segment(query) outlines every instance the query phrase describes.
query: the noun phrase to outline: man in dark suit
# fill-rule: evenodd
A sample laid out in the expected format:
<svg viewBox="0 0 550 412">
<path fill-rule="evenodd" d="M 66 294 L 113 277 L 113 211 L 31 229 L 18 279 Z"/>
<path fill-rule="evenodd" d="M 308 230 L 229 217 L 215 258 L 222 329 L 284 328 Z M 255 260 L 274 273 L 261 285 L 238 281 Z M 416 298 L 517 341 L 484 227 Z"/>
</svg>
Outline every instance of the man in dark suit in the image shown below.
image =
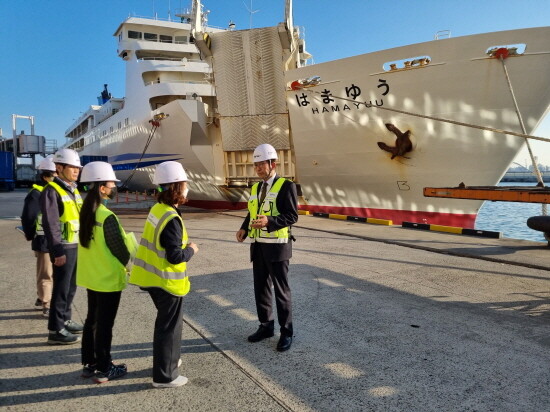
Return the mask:
<svg viewBox="0 0 550 412">
<path fill-rule="evenodd" d="M 272 297 L 271 286 L 274 286 L 278 319 L 281 334 L 277 346 L 278 351 L 286 351 L 291 347 L 293 332 L 291 294 L 287 275 L 292 249 L 290 226 L 298 221 L 296 185 L 291 181 L 276 175 L 277 152 L 270 144 L 262 144 L 254 150 L 254 167 L 257 175 L 263 180 L 252 187 L 248 205 L 249 212 L 236 236 L 239 242 L 243 242 L 247 236 L 252 238 L 251 251 L 251 259 L 253 266 L 254 288 L 257 312 L 260 323 L 258 330 L 247 338 L 251 342 L 258 342 L 274 335 L 274 323 L 272 311 Z"/>
</svg>

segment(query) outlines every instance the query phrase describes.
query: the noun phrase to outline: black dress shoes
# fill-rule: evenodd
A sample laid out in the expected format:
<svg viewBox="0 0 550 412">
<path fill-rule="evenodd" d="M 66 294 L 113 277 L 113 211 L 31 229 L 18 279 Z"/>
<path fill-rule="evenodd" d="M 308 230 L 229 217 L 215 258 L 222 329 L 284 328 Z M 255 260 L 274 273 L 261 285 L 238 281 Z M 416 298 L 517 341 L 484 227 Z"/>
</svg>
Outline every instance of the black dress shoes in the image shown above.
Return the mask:
<svg viewBox="0 0 550 412">
<path fill-rule="evenodd" d="M 277 345 L 277 351 L 282 352 L 287 350 L 290 349 L 292 342 L 292 336 L 289 336 L 281 335 Z"/>
<path fill-rule="evenodd" d="M 260 326 L 256 332 L 248 337 L 248 341 L 251 342 L 258 342 L 267 338 L 273 337 L 274 335 L 274 330 L 270 328 L 260 325 Z"/>
</svg>

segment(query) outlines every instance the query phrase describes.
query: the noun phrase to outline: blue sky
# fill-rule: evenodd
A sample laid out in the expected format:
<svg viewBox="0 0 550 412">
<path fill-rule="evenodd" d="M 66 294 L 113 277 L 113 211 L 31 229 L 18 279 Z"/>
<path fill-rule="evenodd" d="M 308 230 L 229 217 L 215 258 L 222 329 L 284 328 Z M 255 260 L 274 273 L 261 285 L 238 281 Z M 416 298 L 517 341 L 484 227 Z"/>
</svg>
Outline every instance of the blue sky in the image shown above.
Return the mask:
<svg viewBox="0 0 550 412">
<path fill-rule="evenodd" d="M 175 9 L 188 7 L 190 2 L 186 0 L 34 0 L 18 1 L 0 0 L 0 77 L 2 81 L 0 105 L 0 124 L 4 137 L 12 137 L 11 114 L 35 115 L 35 133 L 64 143 L 64 130 L 91 104 L 95 104 L 105 82 L 114 97 L 124 97 L 124 63 L 116 56 L 116 40 L 112 35 L 120 23 L 131 14 L 141 16 L 167 18 L 169 9 L 174 13 Z M 317 63 L 408 44 L 431 40 L 438 30 L 451 30 L 453 37 L 485 32 L 550 25 L 550 0 L 388 0 L 384 1 L 364 0 L 294 0 L 294 23 L 305 28 L 307 48 Z M 252 27 L 272 26 L 283 20 L 285 0 L 204 0 L 205 8 L 210 10 L 209 24 L 225 28 L 231 19 L 241 30 L 249 27 L 250 15 L 246 8 L 256 11 L 252 16 Z M 550 165 L 550 143 L 533 142 L 532 146 L 535 153 L 545 163 Z M 550 114 L 535 134 L 550 138 Z M 18 120 L 17 129 L 31 132 L 26 120 Z M 529 156 L 524 151 L 516 159 L 523 164 Z"/>
</svg>

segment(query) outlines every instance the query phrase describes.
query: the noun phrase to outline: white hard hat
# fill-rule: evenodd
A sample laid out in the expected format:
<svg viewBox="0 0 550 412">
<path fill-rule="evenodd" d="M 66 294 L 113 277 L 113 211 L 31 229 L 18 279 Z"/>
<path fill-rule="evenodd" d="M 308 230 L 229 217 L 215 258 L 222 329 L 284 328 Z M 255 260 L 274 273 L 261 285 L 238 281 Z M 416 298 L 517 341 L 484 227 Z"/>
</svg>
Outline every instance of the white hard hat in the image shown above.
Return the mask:
<svg viewBox="0 0 550 412">
<path fill-rule="evenodd" d="M 94 161 L 86 164 L 83 168 L 81 174 L 80 181 L 84 183 L 99 182 L 105 182 L 112 181 L 117 182 L 121 181 L 117 179 L 113 170 L 112 166 L 108 163 L 101 161 Z"/>
<path fill-rule="evenodd" d="M 64 148 L 57 151 L 54 156 L 53 161 L 55 163 L 65 164 L 78 167 L 82 167 L 78 153 L 72 149 L 68 149 Z"/>
<path fill-rule="evenodd" d="M 38 170 L 56 172 L 56 168 L 54 162 L 53 162 L 51 157 L 46 157 L 40 161 L 37 167 Z"/>
<path fill-rule="evenodd" d="M 269 144 L 261 144 L 254 150 L 253 157 L 253 162 L 259 162 L 269 160 L 277 160 L 278 158 L 277 153 L 273 146 Z"/>
<path fill-rule="evenodd" d="M 157 165 L 155 171 L 153 179 L 153 184 L 159 185 L 177 182 L 181 182 L 188 181 L 187 175 L 183 167 L 180 163 L 173 161 L 167 161 Z"/>
</svg>

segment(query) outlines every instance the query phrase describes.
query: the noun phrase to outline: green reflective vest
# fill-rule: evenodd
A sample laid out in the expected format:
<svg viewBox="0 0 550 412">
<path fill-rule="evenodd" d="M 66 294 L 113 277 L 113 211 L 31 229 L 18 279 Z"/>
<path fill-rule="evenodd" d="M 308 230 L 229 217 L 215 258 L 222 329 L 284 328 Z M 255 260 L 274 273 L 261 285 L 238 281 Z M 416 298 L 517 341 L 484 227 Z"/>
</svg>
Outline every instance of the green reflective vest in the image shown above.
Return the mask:
<svg viewBox="0 0 550 412">
<path fill-rule="evenodd" d="M 179 219 L 183 228 L 181 249 L 187 247 L 188 237 L 185 226 L 182 219 L 174 208 L 168 205 L 162 203 L 158 203 L 152 207 L 146 220 L 142 236 L 132 268 L 129 282 L 142 287 L 160 287 L 169 293 L 178 296 L 184 296 L 190 291 L 190 282 L 186 274 L 186 261 L 175 265 L 168 262 L 166 258 L 166 250 L 160 245 L 160 236 L 163 230 L 171 219 Z"/>
<path fill-rule="evenodd" d="M 89 247 L 83 247 L 79 242 L 78 249 L 78 257 L 76 279 L 77 285 L 98 292 L 113 292 L 122 291 L 126 286 L 126 273 L 124 265 L 112 254 L 106 243 L 103 226 L 106 219 L 111 215 L 115 217 L 125 240 L 126 240 L 126 234 L 121 226 L 115 214 L 101 204 L 96 211 L 95 216 L 95 222 Z"/>
<path fill-rule="evenodd" d="M 252 187 L 248 203 L 248 208 L 250 216 L 250 222 L 256 218 L 258 214 L 269 216 L 276 216 L 280 215 L 276 205 L 276 198 L 282 186 L 286 179 L 282 178 L 278 178 L 272 185 L 263 202 L 259 205 L 258 193 L 259 183 L 257 183 Z M 289 228 L 285 227 L 272 232 L 268 232 L 266 227 L 259 229 L 253 229 L 249 223 L 249 237 L 254 238 L 255 242 L 270 243 L 288 243 L 289 235 Z"/>
<path fill-rule="evenodd" d="M 47 186 L 53 187 L 60 196 L 64 207 L 64 212 L 60 217 L 62 241 L 63 244 L 78 244 L 79 218 L 79 213 L 82 206 L 82 199 L 77 188 L 75 188 L 74 193 L 75 199 L 73 200 L 72 198 L 61 186 L 54 182 L 49 182 Z"/>
<path fill-rule="evenodd" d="M 42 214 L 40 211 L 38 215 L 35 222 L 35 226 L 36 230 L 35 229 L 36 236 L 44 236 L 44 233 L 42 225 Z M 38 184 L 33 184 L 33 189 L 30 190 L 29 193 L 33 190 L 38 190 L 36 191 L 41 192 L 44 190 L 44 186 L 36 185 Z"/>
</svg>

